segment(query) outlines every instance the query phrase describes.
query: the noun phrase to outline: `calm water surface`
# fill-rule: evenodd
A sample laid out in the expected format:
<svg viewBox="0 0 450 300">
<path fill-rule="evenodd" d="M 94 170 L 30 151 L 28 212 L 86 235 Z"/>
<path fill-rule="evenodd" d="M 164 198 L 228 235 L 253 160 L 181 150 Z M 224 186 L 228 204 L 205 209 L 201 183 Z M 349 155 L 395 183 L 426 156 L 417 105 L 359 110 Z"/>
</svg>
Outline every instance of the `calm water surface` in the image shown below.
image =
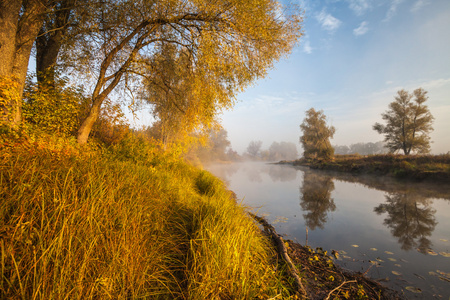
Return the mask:
<svg viewBox="0 0 450 300">
<path fill-rule="evenodd" d="M 338 250 L 341 255 L 337 263 L 346 269 L 362 272 L 390 287 L 404 292 L 408 299 L 450 299 L 450 184 L 435 185 L 397 181 L 389 178 L 370 176 L 353 176 L 348 174 L 319 171 L 283 165 L 272 165 L 261 163 L 238 163 L 227 165 L 214 165 L 207 167 L 210 171 L 227 182 L 229 188 L 235 192 L 244 204 L 267 218 L 284 237 L 312 247 L 321 247 L 331 253 L 331 250 Z"/>
</svg>

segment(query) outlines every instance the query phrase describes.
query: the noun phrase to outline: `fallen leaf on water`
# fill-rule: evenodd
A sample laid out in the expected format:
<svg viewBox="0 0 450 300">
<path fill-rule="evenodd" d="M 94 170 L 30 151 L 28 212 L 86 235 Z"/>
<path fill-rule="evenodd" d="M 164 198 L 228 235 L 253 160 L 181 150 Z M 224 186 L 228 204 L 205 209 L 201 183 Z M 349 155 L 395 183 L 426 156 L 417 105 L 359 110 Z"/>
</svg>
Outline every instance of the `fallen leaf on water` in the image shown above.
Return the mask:
<svg viewBox="0 0 450 300">
<path fill-rule="evenodd" d="M 421 293 L 421 290 L 418 288 L 412 286 L 408 286 L 406 287 L 405 288 L 405 289 L 411 292 L 416 293 Z"/>
<path fill-rule="evenodd" d="M 440 280 L 450 282 L 450 279 L 440 276 L 437 277 L 440 279 Z"/>
<path fill-rule="evenodd" d="M 347 259 L 351 259 L 351 257 L 344 255 L 343 254 L 343 258 Z"/>
<path fill-rule="evenodd" d="M 445 257 L 449 258 L 450 257 L 450 253 L 448 252 L 439 252 L 439 254 Z"/>
<path fill-rule="evenodd" d="M 440 241 L 444 242 L 448 242 L 448 240 L 446 239 L 440 239 Z"/>
<path fill-rule="evenodd" d="M 415 273 L 414 274 L 415 276 L 423 280 L 424 280 L 426 279 L 422 276 Z"/>
<path fill-rule="evenodd" d="M 450 273 L 448 273 L 438 270 L 436 270 L 437 273 L 445 277 L 448 277 L 450 280 Z"/>
<path fill-rule="evenodd" d="M 393 255 L 394 253 L 389 251 L 385 251 L 385 253 L 389 255 Z"/>
<path fill-rule="evenodd" d="M 382 259 L 378 258 L 377 257 L 377 261 L 382 262 L 384 262 Z"/>
<path fill-rule="evenodd" d="M 353 247 L 358 248 L 360 246 L 358 245 L 350 245 Z"/>
<path fill-rule="evenodd" d="M 428 249 L 427 252 L 429 254 L 433 256 L 439 255 L 436 253 L 436 252 L 431 249 Z"/>
<path fill-rule="evenodd" d="M 433 276 L 437 276 L 437 273 L 436 273 L 432 271 L 431 270 L 428 274 Z"/>
<path fill-rule="evenodd" d="M 401 267 L 401 265 L 399 264 L 395 264 L 396 267 Z"/>
<path fill-rule="evenodd" d="M 373 251 L 377 251 L 379 249 L 375 248 L 370 248 L 369 250 Z"/>
<path fill-rule="evenodd" d="M 408 261 L 404 259 L 400 259 L 400 261 L 407 263 L 408 263 Z"/>
<path fill-rule="evenodd" d="M 396 271 L 392 271 L 392 274 L 399 276 L 401 275 L 401 273 Z"/>
<path fill-rule="evenodd" d="M 343 250 L 338 251 L 342 254 L 347 254 L 347 252 Z"/>
<path fill-rule="evenodd" d="M 393 262 L 398 261 L 394 258 L 388 258 L 388 260 L 393 261 Z"/>
</svg>

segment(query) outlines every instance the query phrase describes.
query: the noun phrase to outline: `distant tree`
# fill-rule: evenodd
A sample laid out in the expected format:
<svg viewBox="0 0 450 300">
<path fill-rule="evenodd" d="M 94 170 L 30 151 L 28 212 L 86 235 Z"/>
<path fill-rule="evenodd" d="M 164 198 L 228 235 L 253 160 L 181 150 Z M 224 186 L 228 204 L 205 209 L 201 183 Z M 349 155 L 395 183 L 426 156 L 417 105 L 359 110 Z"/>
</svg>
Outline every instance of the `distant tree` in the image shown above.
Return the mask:
<svg viewBox="0 0 450 300">
<path fill-rule="evenodd" d="M 251 156 L 249 157 L 255 158 L 259 155 L 262 144 L 262 141 L 251 141 L 248 146 L 247 149 L 247 153 Z"/>
<path fill-rule="evenodd" d="M 272 161 L 289 160 L 293 160 L 297 158 L 298 158 L 298 152 L 295 144 L 294 143 L 284 142 L 273 142 L 269 149 L 268 158 L 268 159 Z"/>
<path fill-rule="evenodd" d="M 350 154 L 350 148 L 348 146 L 344 145 L 343 146 L 339 145 L 334 145 L 333 147 L 335 150 L 335 154 L 343 155 Z"/>
<path fill-rule="evenodd" d="M 300 138 L 300 143 L 302 144 L 304 151 L 304 157 L 310 159 L 323 159 L 328 160 L 333 158 L 334 154 L 334 149 L 331 145 L 330 140 L 333 136 L 335 132 L 335 128 L 332 126 L 327 126 L 326 121 L 326 117 L 322 111 L 316 111 L 313 107 L 306 112 L 306 116 L 301 125 L 300 128 L 303 134 Z"/>
<path fill-rule="evenodd" d="M 372 128 L 379 133 L 385 135 L 385 140 L 387 148 L 393 153 L 402 150 L 405 155 L 409 155 L 412 151 L 422 154 L 430 152 L 430 138 L 429 134 L 433 130 L 432 125 L 434 118 L 431 114 L 428 108 L 424 103 L 428 100 L 427 93 L 423 88 L 418 88 L 411 94 L 404 90 L 400 90 L 394 101 L 389 104 L 389 110 L 382 114 L 382 118 L 387 122 L 386 126 L 376 122 Z"/>
</svg>

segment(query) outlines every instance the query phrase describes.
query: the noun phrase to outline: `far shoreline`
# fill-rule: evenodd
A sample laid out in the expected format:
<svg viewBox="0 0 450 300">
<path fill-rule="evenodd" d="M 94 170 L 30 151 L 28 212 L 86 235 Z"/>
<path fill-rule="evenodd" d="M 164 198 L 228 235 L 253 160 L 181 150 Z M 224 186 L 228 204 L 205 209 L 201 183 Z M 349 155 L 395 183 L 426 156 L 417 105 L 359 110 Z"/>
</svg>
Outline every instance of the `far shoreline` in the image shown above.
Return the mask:
<svg viewBox="0 0 450 300">
<path fill-rule="evenodd" d="M 316 159 L 317 160 L 310 160 L 303 158 L 290 161 L 282 161 L 275 163 L 297 166 L 304 166 L 313 169 L 325 170 L 343 172 L 358 175 L 377 175 L 393 177 L 398 179 L 416 181 L 426 181 L 450 184 L 450 154 L 436 155 L 396 155 L 392 154 L 380 155 L 359 155 L 336 155 L 333 160 L 328 161 Z"/>
</svg>

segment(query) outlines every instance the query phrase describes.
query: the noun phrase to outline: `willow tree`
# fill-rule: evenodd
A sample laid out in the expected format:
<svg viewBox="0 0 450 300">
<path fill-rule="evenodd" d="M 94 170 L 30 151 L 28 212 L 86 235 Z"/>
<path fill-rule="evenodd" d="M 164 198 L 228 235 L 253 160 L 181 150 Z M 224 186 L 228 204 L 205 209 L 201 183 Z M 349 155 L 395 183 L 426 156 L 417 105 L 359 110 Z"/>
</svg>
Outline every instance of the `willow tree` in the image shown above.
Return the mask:
<svg viewBox="0 0 450 300">
<path fill-rule="evenodd" d="M 93 124 L 97 120 L 103 101 L 119 86 L 132 91 L 132 85 L 138 83 L 141 75 L 150 75 L 151 69 L 147 67 L 158 50 L 169 44 L 173 45 L 178 51 L 188 53 L 189 64 L 185 65 L 191 71 L 184 73 L 190 83 L 186 98 L 179 101 L 197 101 L 185 113 L 192 116 L 185 119 L 195 120 L 199 115 L 212 116 L 219 110 L 229 108 L 233 105 L 236 93 L 242 90 L 256 79 L 263 77 L 274 62 L 289 53 L 302 34 L 301 29 L 301 12 L 297 9 L 283 9 L 276 0 L 234 0 L 220 1 L 198 0 L 145 0 L 141 1 L 127 0 L 110 0 L 102 3 L 102 7 L 90 11 L 90 21 L 83 23 L 92 30 L 94 24 L 98 29 L 80 36 L 71 49 L 66 49 L 66 56 L 74 59 L 74 66 L 81 74 L 90 76 L 96 81 L 92 91 L 92 102 L 90 112 L 80 127 L 77 138 L 79 143 L 86 143 Z"/>
<path fill-rule="evenodd" d="M 393 153 L 402 150 L 406 156 L 412 152 L 423 154 L 430 152 L 430 138 L 429 134 L 433 130 L 432 123 L 434 119 L 425 103 L 428 99 L 427 92 L 423 88 L 418 88 L 411 94 L 404 90 L 398 91 L 394 101 L 389 104 L 389 110 L 382 114 L 382 118 L 387 122 L 386 126 L 376 122 L 372 128 L 379 133 L 385 135 L 386 147 Z"/>
<path fill-rule="evenodd" d="M 43 22 L 44 14 L 48 6 L 50 1 L 35 0 L 2 0 L 0 3 L 0 87 L 0 122 L 12 127 L 17 127 L 20 123 L 22 118 L 21 113 L 22 102 L 21 99 L 26 80 L 27 70 L 32 47 Z"/>
<path fill-rule="evenodd" d="M 320 159 L 329 160 L 333 158 L 334 154 L 334 149 L 331 145 L 330 140 L 333 136 L 335 132 L 335 128 L 332 126 L 327 126 L 326 117 L 322 111 L 316 111 L 313 107 L 306 112 L 306 116 L 299 128 L 304 134 L 299 138 L 304 150 L 304 157 L 308 159 Z"/>
</svg>

